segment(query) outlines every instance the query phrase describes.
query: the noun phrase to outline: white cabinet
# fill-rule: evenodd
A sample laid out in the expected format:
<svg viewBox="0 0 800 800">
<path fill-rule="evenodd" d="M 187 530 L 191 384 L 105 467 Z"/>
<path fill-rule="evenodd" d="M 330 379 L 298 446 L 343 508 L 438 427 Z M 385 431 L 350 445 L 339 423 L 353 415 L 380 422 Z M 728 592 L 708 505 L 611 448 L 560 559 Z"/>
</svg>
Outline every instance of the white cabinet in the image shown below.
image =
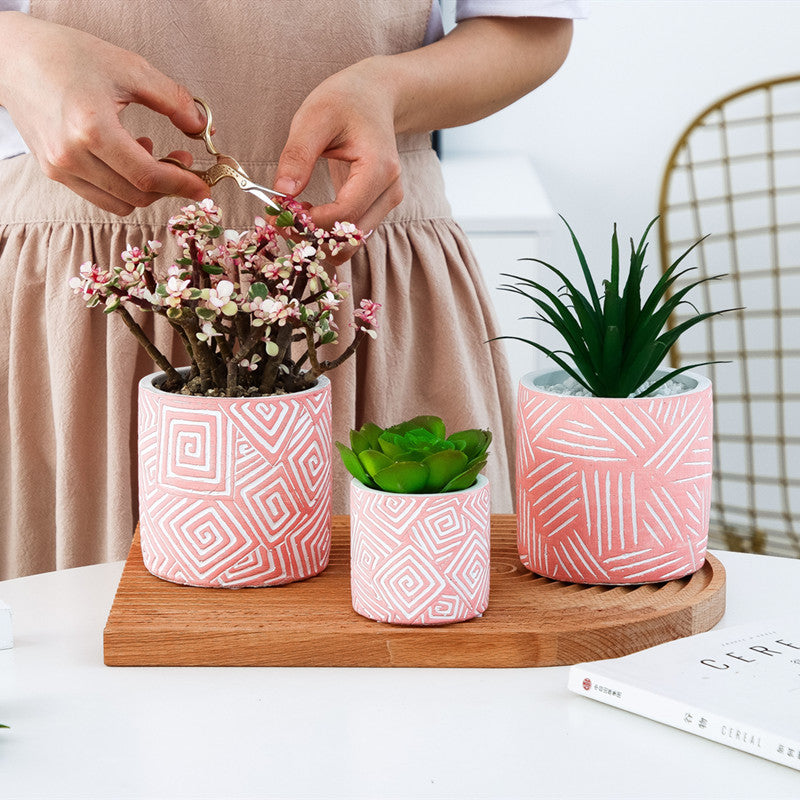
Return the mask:
<svg viewBox="0 0 800 800">
<path fill-rule="evenodd" d="M 455 218 L 466 232 L 481 268 L 503 334 L 536 340 L 542 329 L 543 323 L 521 317 L 536 315 L 537 311 L 533 303 L 525 298 L 497 288 L 502 284 L 511 282 L 502 272 L 534 278 L 540 273 L 536 263 L 518 260 L 524 258 L 548 258 L 546 253 L 556 217 L 545 192 L 528 158 L 521 156 L 448 156 L 441 161 L 447 194 Z M 543 356 L 535 349 L 521 342 L 504 340 L 503 344 L 509 357 L 511 376 L 515 383 L 521 376 L 542 364 Z"/>
</svg>

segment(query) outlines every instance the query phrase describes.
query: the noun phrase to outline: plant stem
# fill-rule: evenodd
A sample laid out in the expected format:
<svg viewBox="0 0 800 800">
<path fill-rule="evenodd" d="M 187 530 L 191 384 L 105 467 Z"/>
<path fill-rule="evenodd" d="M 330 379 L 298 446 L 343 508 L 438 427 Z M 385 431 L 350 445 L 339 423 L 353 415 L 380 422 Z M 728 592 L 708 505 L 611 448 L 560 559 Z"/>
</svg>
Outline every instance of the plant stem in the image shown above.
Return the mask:
<svg viewBox="0 0 800 800">
<path fill-rule="evenodd" d="M 125 324 L 153 361 L 165 374 L 167 378 L 164 387 L 166 391 L 171 391 L 183 385 L 183 381 L 180 375 L 165 356 L 153 343 L 123 305 L 119 305 L 116 310 L 120 315 Z"/>
<path fill-rule="evenodd" d="M 287 350 L 291 344 L 292 333 L 292 329 L 289 325 L 285 325 L 278 333 L 275 342 L 279 349 L 278 353 L 273 357 L 270 358 L 265 367 L 260 387 L 263 394 L 274 394 L 279 368 L 285 357 Z"/>
<path fill-rule="evenodd" d="M 327 361 L 319 362 L 320 371 L 314 374 L 317 375 L 333 369 L 337 367 L 350 357 L 355 351 L 365 336 L 364 331 L 358 330 L 355 335 L 353 340 L 346 350 L 341 353 L 337 358 L 331 361 Z M 316 357 L 316 352 L 313 356 Z"/>
</svg>

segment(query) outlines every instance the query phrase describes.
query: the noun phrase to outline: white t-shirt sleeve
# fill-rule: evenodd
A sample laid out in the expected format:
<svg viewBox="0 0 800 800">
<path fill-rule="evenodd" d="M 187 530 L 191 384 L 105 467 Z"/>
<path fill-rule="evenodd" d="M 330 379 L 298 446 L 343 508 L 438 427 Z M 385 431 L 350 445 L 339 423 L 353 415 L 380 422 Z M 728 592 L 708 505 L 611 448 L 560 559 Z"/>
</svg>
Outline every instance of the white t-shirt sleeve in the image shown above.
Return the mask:
<svg viewBox="0 0 800 800">
<path fill-rule="evenodd" d="M 15 127 L 8 113 L 4 108 L 0 107 L 0 160 L 29 151 Z M 29 0 L 0 0 L 0 11 L 21 11 L 25 13 L 29 13 Z"/>
<path fill-rule="evenodd" d="M 459 22 L 470 17 L 487 16 L 531 17 L 585 18 L 588 14 L 587 2 L 583 0 L 455 0 L 455 21 Z M 427 45 L 443 37 L 444 27 L 440 0 L 432 0 L 431 11 L 423 45 Z"/>
<path fill-rule="evenodd" d="M 588 14 L 586 1 L 582 0 L 456 0 L 456 20 L 460 21 L 468 18 L 480 16 L 541 17 L 570 18 L 585 18 Z"/>
</svg>

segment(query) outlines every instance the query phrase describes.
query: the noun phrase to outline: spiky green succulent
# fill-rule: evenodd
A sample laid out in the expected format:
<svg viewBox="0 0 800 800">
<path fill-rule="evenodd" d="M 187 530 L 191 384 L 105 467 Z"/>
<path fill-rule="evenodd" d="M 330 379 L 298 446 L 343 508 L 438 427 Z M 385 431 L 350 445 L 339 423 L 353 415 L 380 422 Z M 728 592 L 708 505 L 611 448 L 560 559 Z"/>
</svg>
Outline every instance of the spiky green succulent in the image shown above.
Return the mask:
<svg viewBox="0 0 800 800">
<path fill-rule="evenodd" d="M 479 473 L 485 467 L 492 436 L 489 430 L 470 429 L 446 435 L 445 425 L 440 418 L 433 416 L 418 416 L 384 430 L 373 423 L 367 423 L 359 429 L 350 431 L 350 448 L 336 441 L 345 466 L 352 475 L 368 487 L 394 493 L 440 493 L 464 490 L 475 484 Z"/>
<path fill-rule="evenodd" d="M 652 290 L 645 295 L 642 285 L 648 233 L 657 219 L 650 221 L 637 247 L 630 239 L 630 264 L 626 280 L 621 282 L 619 245 L 615 223 L 611 243 L 611 276 L 603 281 L 601 291 L 595 286 L 587 261 L 576 236 L 566 220 L 561 217 L 570 232 L 589 295 L 582 294 L 561 270 L 544 261 L 534 258 L 520 259 L 542 264 L 563 282 L 563 288 L 556 293 L 533 279 L 507 274 L 516 284 L 499 287 L 530 299 L 541 313 L 533 318 L 552 325 L 565 341 L 567 350 L 552 350 L 536 342 L 520 337 L 497 337 L 522 340 L 547 355 L 570 376 L 596 397 L 645 396 L 681 373 L 712 362 L 703 362 L 671 370 L 654 380 L 644 389 L 681 335 L 689 329 L 722 311 L 698 313 L 674 327 L 665 329 L 671 315 L 680 304 L 690 304 L 685 297 L 698 285 L 721 276 L 701 278 L 676 291 L 672 291 L 674 284 L 693 267 L 678 271 L 678 266 L 702 239 L 692 245 L 664 271 Z"/>
</svg>

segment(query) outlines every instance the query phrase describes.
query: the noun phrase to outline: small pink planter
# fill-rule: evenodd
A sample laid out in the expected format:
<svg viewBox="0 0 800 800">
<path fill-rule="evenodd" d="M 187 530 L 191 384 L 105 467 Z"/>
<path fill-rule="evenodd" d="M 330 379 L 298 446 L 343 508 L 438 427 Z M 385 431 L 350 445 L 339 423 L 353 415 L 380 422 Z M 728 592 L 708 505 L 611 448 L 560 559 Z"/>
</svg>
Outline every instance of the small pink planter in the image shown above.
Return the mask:
<svg viewBox="0 0 800 800">
<path fill-rule="evenodd" d="M 139 385 L 139 468 L 140 530 L 144 564 L 152 574 L 172 582 L 196 586 L 237 588 L 279 585 L 316 575 L 327 566 L 330 549 L 331 468 L 331 397 L 329 380 L 323 376 L 314 388 L 296 394 L 249 398 L 196 397 L 163 392 L 154 386 L 163 376 L 162 372 L 143 378 Z"/>
<path fill-rule="evenodd" d="M 567 397 L 542 390 L 564 374 L 550 369 L 524 376 L 519 384 L 517 430 L 517 506 L 519 555 L 525 567 L 535 573 L 561 581 L 588 584 L 637 584 L 667 581 L 694 573 L 703 566 L 707 544 L 712 472 L 712 386 L 706 377 L 687 372 L 677 378 L 687 386 L 687 391 L 675 396 L 630 399 Z"/>
<path fill-rule="evenodd" d="M 490 493 L 487 479 L 480 475 L 475 486 L 461 492 L 438 494 L 395 494 L 370 489 L 354 478 L 351 483 L 351 584 L 353 608 L 361 615 L 379 621 L 409 625 L 438 625 L 467 620 L 482 614 L 488 606 L 490 545 Z"/>
</svg>

